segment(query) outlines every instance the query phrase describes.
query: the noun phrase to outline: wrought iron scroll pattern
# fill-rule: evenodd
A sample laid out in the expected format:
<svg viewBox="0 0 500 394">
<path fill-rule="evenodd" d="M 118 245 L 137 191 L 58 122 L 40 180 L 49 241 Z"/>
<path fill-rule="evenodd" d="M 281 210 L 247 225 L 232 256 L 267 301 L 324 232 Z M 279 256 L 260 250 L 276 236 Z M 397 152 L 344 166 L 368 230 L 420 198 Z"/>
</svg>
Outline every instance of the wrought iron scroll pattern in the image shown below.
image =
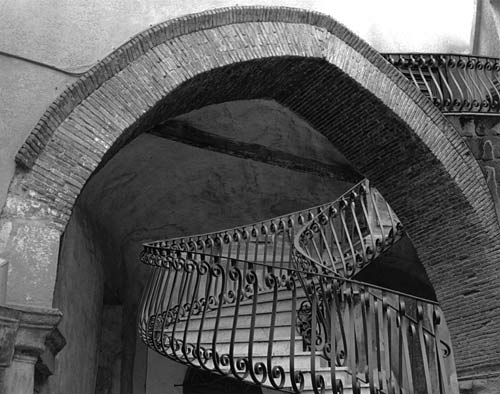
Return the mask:
<svg viewBox="0 0 500 394">
<path fill-rule="evenodd" d="M 180 363 L 247 382 L 289 392 L 341 393 L 348 388 L 354 393 L 450 393 L 448 358 L 452 349 L 441 338 L 441 309 L 435 303 L 354 280 L 352 276 L 397 240 L 402 230 L 395 215 L 377 193 L 364 181 L 334 202 L 278 218 L 221 232 L 146 243 L 140 260 L 151 267 L 152 272 L 143 294 L 138 321 L 140 337 L 151 349 Z M 350 258 L 354 266 L 348 267 L 346 263 Z"/>
<path fill-rule="evenodd" d="M 445 114 L 462 113 L 477 113 L 500 114 L 500 82 L 499 78 L 500 66 L 500 59 L 476 56 L 452 54 L 434 54 L 414 53 L 400 54 L 392 53 L 383 55 L 388 61 L 396 67 L 425 95 Z"/>
</svg>

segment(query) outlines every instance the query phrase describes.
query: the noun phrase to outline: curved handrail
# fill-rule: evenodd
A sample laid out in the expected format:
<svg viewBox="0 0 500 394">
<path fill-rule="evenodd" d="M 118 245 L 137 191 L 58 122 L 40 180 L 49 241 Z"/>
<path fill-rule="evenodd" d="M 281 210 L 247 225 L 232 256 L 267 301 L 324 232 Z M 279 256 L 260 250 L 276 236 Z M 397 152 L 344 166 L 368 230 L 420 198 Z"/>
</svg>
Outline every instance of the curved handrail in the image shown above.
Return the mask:
<svg viewBox="0 0 500 394">
<path fill-rule="evenodd" d="M 148 242 L 144 243 L 143 247 L 159 247 L 195 251 L 200 251 L 204 253 L 239 259 L 254 263 L 261 263 L 274 267 L 279 270 L 279 276 L 290 266 L 292 259 L 294 233 L 306 223 L 314 219 L 317 214 L 332 204 L 331 202 L 257 222 L 213 232 Z M 367 184 L 367 180 L 362 180 L 341 196 L 347 195 L 361 185 Z"/>
<path fill-rule="evenodd" d="M 478 114 L 500 114 L 500 59 L 480 56 L 442 53 L 387 53 L 382 55 L 400 71 L 445 114 L 469 113 Z"/>
<path fill-rule="evenodd" d="M 370 262 L 374 260 L 402 236 L 403 232 L 402 226 L 396 215 L 375 188 L 370 188 L 368 181 L 357 185 L 341 197 L 324 208 L 317 216 L 306 223 L 297 231 L 294 241 L 294 249 L 306 259 L 298 259 L 304 265 L 313 265 L 329 272 L 337 274 L 341 272 L 343 277 L 351 277 L 356 274 Z"/>
<path fill-rule="evenodd" d="M 302 252 L 309 260 L 331 272 L 346 276 L 352 276 L 370 261 L 374 259 L 401 234 L 402 229 L 396 215 L 375 188 L 369 187 L 369 183 L 366 179 L 355 185 L 334 201 L 303 210 L 283 215 L 270 219 L 214 232 L 149 242 L 145 243 L 144 247 L 158 247 L 201 252 L 272 266 L 280 270 L 279 276 L 290 265 L 294 248 Z M 319 223 L 327 217 L 329 227 L 322 230 L 319 240 L 313 239 L 310 243 L 305 242 L 304 234 L 315 229 L 315 223 Z M 316 249 L 305 250 L 309 246 Z M 327 256 L 320 255 L 324 250 Z M 337 212 L 339 220 L 335 220 Z"/>
</svg>

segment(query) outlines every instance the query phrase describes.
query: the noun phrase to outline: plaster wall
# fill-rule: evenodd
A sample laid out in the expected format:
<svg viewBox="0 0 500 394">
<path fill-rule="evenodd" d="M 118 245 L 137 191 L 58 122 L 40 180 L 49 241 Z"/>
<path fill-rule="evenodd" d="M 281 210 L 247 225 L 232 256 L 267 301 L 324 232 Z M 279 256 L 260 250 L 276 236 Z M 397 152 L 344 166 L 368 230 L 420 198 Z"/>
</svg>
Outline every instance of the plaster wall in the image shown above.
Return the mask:
<svg viewBox="0 0 500 394">
<path fill-rule="evenodd" d="M 477 55 L 495 57 L 500 57 L 500 40 L 499 36 L 500 28 L 500 1 L 496 0 L 476 0 L 476 5 L 475 24 L 472 31 L 471 44 L 471 53 Z"/>
<path fill-rule="evenodd" d="M 183 388 L 182 386 L 186 372 L 188 368 L 182 364 L 166 358 L 153 351 L 148 351 L 147 370 L 147 379 L 145 393 L 143 394 L 154 394 L 158 393 L 171 394 L 183 394 Z"/>
<path fill-rule="evenodd" d="M 74 212 L 63 237 L 54 300 L 54 306 L 62 311 L 63 317 L 59 325 L 59 329 L 68 343 L 57 356 L 55 374 L 49 378 L 50 393 L 64 393 L 83 394 L 94 393 L 95 389 L 99 352 L 99 339 L 101 335 L 101 324 L 103 289 L 102 255 L 96 238 L 91 236 L 88 225 L 78 212 Z"/>
</svg>

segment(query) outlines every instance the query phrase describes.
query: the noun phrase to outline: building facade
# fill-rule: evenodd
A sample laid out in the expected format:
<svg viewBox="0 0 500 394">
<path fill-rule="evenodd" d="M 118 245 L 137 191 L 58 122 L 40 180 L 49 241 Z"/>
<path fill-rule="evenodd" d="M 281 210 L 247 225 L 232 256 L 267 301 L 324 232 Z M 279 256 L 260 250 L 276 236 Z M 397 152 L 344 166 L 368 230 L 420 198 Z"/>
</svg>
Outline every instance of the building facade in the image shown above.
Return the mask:
<svg viewBox="0 0 500 394">
<path fill-rule="evenodd" d="M 34 75 L 22 59 L 2 58 L 6 88 L 13 96 L 5 99 L 5 114 L 0 177 L 0 241 L 2 305 L 0 311 L 0 382 L 5 393 L 136 393 L 213 391 L 218 383 L 182 363 L 163 357 L 139 340 L 137 318 L 150 269 L 139 261 L 143 242 L 208 233 L 277 217 L 343 198 L 346 191 L 366 177 L 391 206 L 418 256 L 412 263 L 405 248 L 406 263 L 381 284 L 403 291 L 417 282 L 438 300 L 451 338 L 450 373 L 446 376 L 449 392 L 496 392 L 500 371 L 498 258 L 500 254 L 498 210 L 499 111 L 497 1 L 477 2 L 471 55 L 392 54 L 383 56 L 333 18 L 316 12 L 284 7 L 232 7 L 195 13 L 174 7 L 176 13 L 190 15 L 160 23 L 142 32 L 84 72 L 47 69 Z M 378 269 L 359 278 L 372 284 Z M 256 242 L 267 245 L 264 231 Z M 75 47 L 88 48 L 89 43 L 75 43 Z M 201 389 L 192 383 L 206 379 Z M 14 81 L 26 82 L 18 91 Z M 376 390 L 368 384 L 359 390 Z"/>
</svg>

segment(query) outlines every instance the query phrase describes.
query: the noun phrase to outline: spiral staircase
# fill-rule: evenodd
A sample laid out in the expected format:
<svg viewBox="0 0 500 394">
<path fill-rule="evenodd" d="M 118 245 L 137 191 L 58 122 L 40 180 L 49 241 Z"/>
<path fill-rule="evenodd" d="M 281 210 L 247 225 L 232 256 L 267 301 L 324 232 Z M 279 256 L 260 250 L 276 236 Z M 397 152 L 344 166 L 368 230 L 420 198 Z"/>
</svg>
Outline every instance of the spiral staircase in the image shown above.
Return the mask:
<svg viewBox="0 0 500 394">
<path fill-rule="evenodd" d="M 450 365 L 447 361 L 452 348 L 442 337 L 441 310 L 435 302 L 355 280 L 356 275 L 368 265 L 373 264 L 403 236 L 403 230 L 395 214 L 377 191 L 364 180 L 333 202 L 261 222 L 212 233 L 146 243 L 140 261 L 151 266 L 152 272 L 141 303 L 138 325 L 140 336 L 148 347 L 166 357 L 198 369 L 257 385 L 294 393 L 449 393 Z"/>
</svg>

